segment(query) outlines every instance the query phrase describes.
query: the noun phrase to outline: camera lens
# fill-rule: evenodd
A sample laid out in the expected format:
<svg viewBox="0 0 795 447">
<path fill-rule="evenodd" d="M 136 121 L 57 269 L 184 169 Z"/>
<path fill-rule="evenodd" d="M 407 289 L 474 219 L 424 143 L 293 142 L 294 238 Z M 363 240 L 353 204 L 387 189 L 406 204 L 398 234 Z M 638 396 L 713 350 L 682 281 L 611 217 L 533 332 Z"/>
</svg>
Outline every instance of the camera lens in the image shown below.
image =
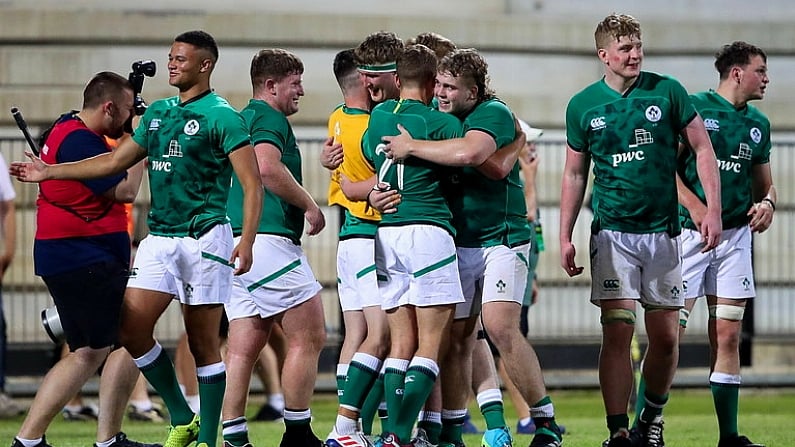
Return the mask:
<svg viewBox="0 0 795 447">
<path fill-rule="evenodd" d="M 64 341 L 64 331 L 60 321 L 59 315 L 56 307 L 52 306 L 41 311 L 41 318 L 42 324 L 47 334 L 52 341 L 57 344 Z"/>
</svg>

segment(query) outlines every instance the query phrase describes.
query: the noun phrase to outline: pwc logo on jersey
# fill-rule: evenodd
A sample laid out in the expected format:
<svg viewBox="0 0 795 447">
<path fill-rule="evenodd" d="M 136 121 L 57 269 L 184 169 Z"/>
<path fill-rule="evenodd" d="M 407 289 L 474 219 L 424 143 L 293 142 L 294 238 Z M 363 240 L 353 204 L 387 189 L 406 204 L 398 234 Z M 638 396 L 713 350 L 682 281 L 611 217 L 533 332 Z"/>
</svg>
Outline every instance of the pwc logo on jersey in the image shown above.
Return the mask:
<svg viewBox="0 0 795 447">
<path fill-rule="evenodd" d="M 733 172 L 738 174 L 742 172 L 741 171 L 742 166 L 740 162 L 723 160 L 717 159 L 719 170 L 729 172 Z"/>
<path fill-rule="evenodd" d="M 619 164 L 637 161 L 642 161 L 646 159 L 644 151 L 636 148 L 645 145 L 652 144 L 654 140 L 652 133 L 644 129 L 634 129 L 634 142 L 628 145 L 629 149 L 637 149 L 624 152 L 611 155 L 612 161 L 612 166 L 616 168 Z"/>
<path fill-rule="evenodd" d="M 737 153 L 730 156 L 731 160 L 725 160 L 717 159 L 718 166 L 721 171 L 732 172 L 739 174 L 742 172 L 742 162 L 738 161 L 731 161 L 734 160 L 751 160 L 752 156 L 753 150 L 747 143 L 740 143 L 738 147 Z"/>
<path fill-rule="evenodd" d="M 176 158 L 183 158 L 183 153 L 178 140 L 171 140 L 166 151 L 163 155 L 163 159 Z M 149 161 L 150 169 L 155 172 L 172 172 L 172 162 L 167 160 L 158 160 L 152 159 Z"/>
<path fill-rule="evenodd" d="M 737 154 L 735 155 L 731 155 L 731 159 L 739 159 L 750 160 L 752 159 L 753 149 L 746 143 L 740 143 L 738 147 Z"/>
<path fill-rule="evenodd" d="M 601 130 L 605 128 L 606 128 L 606 124 L 605 117 L 603 116 L 599 116 L 590 120 L 590 126 L 592 131 Z"/>
</svg>

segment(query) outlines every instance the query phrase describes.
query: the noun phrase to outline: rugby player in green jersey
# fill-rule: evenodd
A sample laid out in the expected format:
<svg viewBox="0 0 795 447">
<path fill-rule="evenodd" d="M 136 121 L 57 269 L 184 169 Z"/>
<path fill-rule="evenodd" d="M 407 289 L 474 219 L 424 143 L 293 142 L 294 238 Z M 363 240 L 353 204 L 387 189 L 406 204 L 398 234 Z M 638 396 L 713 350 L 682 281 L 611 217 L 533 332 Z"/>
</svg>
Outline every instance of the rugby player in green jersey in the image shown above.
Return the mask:
<svg viewBox="0 0 795 447">
<path fill-rule="evenodd" d="M 476 374 L 477 399 L 487 423 L 482 444 L 495 447 L 510 445 L 512 441 L 505 424 L 502 397 L 493 367 L 494 361 L 488 350 L 476 349 L 477 358 L 472 358 L 479 319 L 506 361 L 509 375 L 519 387 L 524 399 L 530 403 L 539 427 L 531 446 L 559 445 L 561 441 L 552 403 L 546 392 L 535 351 L 520 331 L 520 314 L 527 278 L 527 261 L 532 234 L 527 223 L 526 208 L 516 159 L 525 142 L 523 134 L 517 139 L 514 118 L 507 106 L 495 97 L 488 85 L 487 63 L 474 49 L 461 49 L 443 58 L 438 68 L 436 94 L 440 109 L 463 120 L 465 134 L 463 138 L 437 142 L 413 140 L 407 133 L 388 138 L 387 152 L 396 159 L 413 156 L 450 166 L 461 166 L 449 175 L 447 197 L 453 213 L 459 269 L 466 303 L 457 307 L 453 338 L 456 353 L 448 356 L 443 369 L 444 406 L 443 423 L 449 417 L 466 415 L 467 396 L 459 391 L 471 383 L 472 361 L 477 371 L 490 374 Z M 461 443 L 460 430 L 443 432 L 442 440 Z M 482 316 L 475 299 L 478 289 L 482 295 Z"/>
<path fill-rule="evenodd" d="M 705 190 L 708 207 L 700 228 L 704 251 L 714 249 L 720 238 L 720 185 L 715 157 L 702 120 L 696 112 L 684 88 L 673 78 L 640 70 L 643 57 L 640 23 L 630 15 L 611 14 L 598 24 L 595 33 L 597 54 L 605 69 L 604 77 L 575 95 L 568 104 L 566 116 L 567 154 L 562 181 L 560 227 L 561 265 L 570 277 L 580 274 L 584 269 L 576 264 L 572 233 L 584 197 L 590 164 L 594 162 L 593 212 L 591 247 L 592 302 L 600 307 L 603 338 L 599 362 L 599 375 L 610 437 L 604 444 L 613 447 L 640 444 L 644 446 L 662 446 L 662 414 L 678 360 L 678 319 L 684 300 L 681 270 L 676 182 L 676 157 L 680 135 L 692 147 L 697 159 L 697 171 Z M 643 305 L 649 343 L 643 374 L 647 384 L 645 408 L 640 408 L 639 427 L 630 434 L 627 407 L 634 381 L 629 349 L 634 327 L 637 300 Z"/>
<path fill-rule="evenodd" d="M 197 440 L 199 446 L 215 446 L 226 379 L 225 365 L 221 359 L 219 329 L 224 303 L 229 301 L 233 276 L 247 272 L 252 266 L 252 247 L 261 212 L 263 192 L 256 167 L 257 163 L 245 123 L 240 114 L 210 88 L 210 78 L 218 58 L 218 48 L 212 36 L 202 31 L 189 31 L 176 37 L 168 56 L 169 84 L 179 89 L 179 95 L 153 102 L 143 116 L 132 138 L 125 140 L 112 152 L 78 162 L 47 166 L 32 155 L 33 162 L 16 164 L 16 176 L 25 181 L 98 178 L 121 172 L 147 157 L 152 206 L 148 220 L 150 233 L 140 244 L 124 297 L 120 339 L 146 377 L 167 405 L 172 427 L 163 447 L 184 447 Z M 201 404 L 200 415 L 194 415 L 180 390 L 171 360 L 153 336 L 155 324 L 174 298 L 179 298 L 191 350 L 196 362 Z M 226 205 L 233 169 L 245 191 L 242 238 L 234 245 Z"/>
<path fill-rule="evenodd" d="M 284 414 L 285 430 L 281 443 L 281 447 L 319 447 L 323 443 L 312 433 L 310 404 L 315 385 L 319 355 L 325 343 L 324 315 L 320 294 L 321 286 L 315 278 L 300 244 L 305 219 L 308 224 L 306 232 L 310 236 L 318 234 L 325 226 L 325 219 L 318 205 L 302 185 L 302 157 L 294 133 L 287 117 L 297 112 L 299 100 L 304 94 L 302 79 L 304 65 L 296 55 L 282 49 L 263 49 L 253 57 L 250 71 L 254 97 L 241 112 L 249 128 L 265 193 L 261 218 L 254 244 L 254 262 L 250 271 L 234 278 L 231 301 L 225 306 L 229 322 L 227 360 L 229 377 L 223 412 L 223 434 L 225 445 L 232 447 L 250 446 L 245 411 L 252 371 L 260 352 L 268 341 L 273 323 L 281 326 L 287 340 L 287 349 L 281 375 L 285 404 Z M 242 207 L 244 195 L 237 178 L 233 175 L 228 206 L 234 236 L 240 237 L 243 222 Z"/>
<path fill-rule="evenodd" d="M 383 136 L 396 134 L 398 123 L 425 139 L 445 139 L 460 136 L 461 126 L 458 119 L 428 107 L 433 95 L 436 70 L 436 57 L 425 45 L 414 45 L 405 49 L 397 64 L 397 76 L 400 87 L 400 99 L 384 101 L 373 109 L 364 142 L 365 155 L 373 163 L 380 181 L 401 192 L 402 200 L 396 212 L 383 215 L 376 236 L 376 263 L 379 286 L 390 327 L 391 349 L 385 363 L 385 389 L 390 431 L 382 439 L 386 446 L 409 445 L 412 427 L 436 380 L 439 370 L 438 364 L 446 349 L 455 304 L 463 301 L 457 267 L 450 211 L 441 193 L 442 167 L 414 157 L 395 163 L 384 154 Z"/>
<path fill-rule="evenodd" d="M 368 35 L 355 49 L 342 51 L 335 56 L 333 70 L 343 95 L 344 103 L 329 116 L 329 136 L 321 152 L 321 164 L 332 172 L 329 190 L 329 205 L 338 204 L 345 209 L 345 219 L 340 230 L 337 258 L 338 292 L 345 325 L 345 334 L 337 366 L 337 381 L 340 404 L 334 426 L 325 441 L 328 446 L 364 447 L 370 442 L 362 435 L 371 435 L 374 416 L 383 402 L 383 361 L 389 349 L 389 330 L 385 312 L 381 308 L 381 299 L 375 275 L 375 235 L 380 215 L 371 205 L 373 201 L 380 204 L 377 195 L 392 203 L 397 191 L 373 192 L 375 182 L 374 169 L 362 154 L 362 137 L 368 126 L 370 109 L 373 105 L 399 96 L 395 75 L 396 61 L 404 47 L 403 41 L 393 32 L 381 31 Z M 363 181 L 367 184 L 363 188 L 362 197 L 349 197 L 341 185 Z M 366 201 L 368 193 L 372 202 Z"/>
<path fill-rule="evenodd" d="M 355 343 L 356 326 L 346 321 L 346 340 L 341 351 L 337 377 L 338 383 L 344 383 L 345 391 L 340 390 L 340 406 L 335 427 L 325 443 L 334 447 L 333 443 L 351 445 L 362 438 L 355 433 L 357 412 L 361 417 L 363 433 L 371 433 L 373 414 L 383 395 L 383 368 L 363 402 L 359 403 L 362 390 L 371 383 L 369 370 L 376 362 L 365 356 L 378 351 L 372 346 L 378 342 L 378 349 L 388 349 L 388 343 L 380 341 L 389 331 L 380 323 L 381 318 L 371 308 L 364 312 L 367 323 L 367 337 L 362 344 L 361 352 L 354 353 L 360 358 L 351 363 L 355 375 L 364 375 L 364 380 L 345 380 L 349 366 L 343 362 L 351 356 L 345 354 L 346 345 Z M 361 137 L 354 141 L 350 133 L 353 127 L 352 116 L 344 121 L 335 118 L 341 114 L 339 109 L 331 116 L 337 121 L 334 125 L 334 132 L 344 143 L 334 145 L 331 139 L 327 140 L 321 155 L 321 163 L 328 169 L 337 169 L 343 162 L 343 147 L 347 154 L 344 159 L 352 163 L 339 170 L 340 184 L 348 201 L 354 200 L 352 205 L 346 206 L 347 210 L 365 205 L 365 211 L 371 208 L 388 213 L 393 211 L 400 200 L 396 190 L 381 191 L 373 188 L 378 179 L 373 175 L 365 181 L 361 181 L 364 165 L 357 169 L 361 155 Z M 386 99 L 397 99 L 398 90 L 394 73 L 396 65 L 392 63 L 402 51 L 403 43 L 394 33 L 382 31 L 369 35 L 355 50 L 359 73 L 362 77 L 368 98 L 372 103 L 381 102 Z M 362 237 L 353 237 L 352 229 L 361 233 L 362 225 L 347 226 L 348 214 L 346 211 L 346 223 L 340 233 L 341 242 L 338 252 L 338 272 L 341 306 L 350 308 L 349 297 L 354 290 L 361 298 L 370 296 L 368 275 L 358 276 L 354 284 L 348 271 L 367 250 L 357 250 L 355 254 L 346 247 L 366 243 Z M 419 415 L 415 442 L 429 442 L 435 445 L 441 431 L 441 392 L 438 383 Z M 422 44 L 434 51 L 438 58 L 455 49 L 455 43 L 437 33 L 425 32 L 407 41 L 409 45 Z M 344 311 L 343 315 L 349 319 L 354 319 L 355 311 Z M 347 105 L 355 90 L 348 93 L 343 89 Z M 330 190 L 330 204 L 336 180 L 333 175 Z M 377 94 L 380 90 L 397 95 L 393 97 Z M 376 83 L 382 86 L 377 90 L 373 88 Z M 357 188 L 361 189 L 357 192 L 350 191 Z M 382 204 L 393 207 L 384 208 Z"/>
<path fill-rule="evenodd" d="M 698 230 L 706 210 L 704 191 L 696 174 L 696 161 L 691 152 L 685 150 L 679 165 L 679 187 L 680 215 L 683 226 L 682 245 L 685 307 L 680 316 L 681 333 L 685 328 L 689 314 L 699 297 L 705 296 L 709 310 L 710 366 L 710 384 L 717 416 L 720 436 L 718 447 L 761 447 L 738 433 L 740 373 L 739 345 L 746 302 L 755 296 L 754 277 L 752 265 L 752 232 L 764 232 L 772 222 L 777 198 L 770 167 L 770 123 L 766 116 L 748 102 L 762 99 L 769 81 L 766 53 L 758 47 L 739 41 L 722 47 L 717 53 L 714 65 L 720 75 L 717 89 L 692 95 L 693 104 L 704 120 L 716 154 L 720 171 L 723 231 L 719 245 L 711 253 L 703 253 Z"/>
</svg>

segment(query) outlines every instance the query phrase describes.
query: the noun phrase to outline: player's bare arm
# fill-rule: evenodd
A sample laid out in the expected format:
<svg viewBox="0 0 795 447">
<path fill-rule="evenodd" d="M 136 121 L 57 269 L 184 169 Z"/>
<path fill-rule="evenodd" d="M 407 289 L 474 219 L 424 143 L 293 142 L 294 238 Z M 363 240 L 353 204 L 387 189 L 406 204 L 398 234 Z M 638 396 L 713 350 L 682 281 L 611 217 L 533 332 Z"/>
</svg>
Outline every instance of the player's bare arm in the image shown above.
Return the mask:
<svg viewBox="0 0 795 447">
<path fill-rule="evenodd" d="M 521 167 L 521 171 L 525 184 L 524 193 L 527 212 L 527 217 L 528 221 L 533 222 L 536 220 L 538 207 L 537 198 L 536 178 L 539 163 L 539 159 L 536 154 L 530 154 L 524 150 L 520 150 L 519 162 Z"/>
<path fill-rule="evenodd" d="M 487 177 L 492 180 L 500 180 L 506 177 L 510 173 L 517 161 L 526 143 L 526 135 L 520 130 L 517 132 L 515 140 L 503 147 L 497 150 L 488 157 L 484 163 L 478 166 L 478 171 Z"/>
<path fill-rule="evenodd" d="M 562 179 L 560 209 L 560 225 L 559 234 L 561 265 L 564 270 L 571 277 L 581 274 L 585 268 L 576 264 L 575 260 L 576 250 L 572 240 L 574 225 L 582 205 L 587 184 L 588 170 L 590 163 L 590 159 L 588 155 L 575 151 L 567 145 L 567 154 Z"/>
<path fill-rule="evenodd" d="M 678 173 L 676 175 L 676 181 L 678 198 L 678 202 L 687 209 L 696 227 L 700 229 L 701 223 L 706 215 L 707 209 L 706 205 L 698 197 L 698 196 L 683 183 Z"/>
<path fill-rule="evenodd" d="M 751 218 L 749 225 L 752 231 L 761 233 L 768 229 L 772 223 L 777 201 L 777 192 L 772 179 L 772 175 L 769 163 L 757 164 L 752 167 L 752 187 L 754 203 L 748 213 Z"/>
<path fill-rule="evenodd" d="M 64 163 L 49 166 L 31 152 L 26 151 L 26 156 L 32 161 L 26 162 L 12 162 L 9 168 L 9 173 L 20 181 L 27 182 L 38 182 L 55 179 L 72 180 L 79 180 L 99 178 L 123 172 L 147 156 L 146 150 L 135 142 L 132 138 L 126 138 L 120 144 L 118 148 L 111 152 L 76 162 Z"/>
<path fill-rule="evenodd" d="M 683 130 L 682 134 L 685 138 L 686 144 L 692 149 L 696 156 L 696 166 L 699 179 L 705 193 L 707 205 L 707 211 L 699 228 L 704 244 L 703 251 L 708 251 L 716 247 L 720 241 L 722 229 L 722 222 L 721 217 L 722 211 L 720 191 L 720 180 L 715 153 L 701 117 L 697 115 Z"/>
<path fill-rule="evenodd" d="M 259 168 L 259 174 L 263 186 L 286 202 L 303 210 L 305 218 L 309 226 L 306 232 L 309 235 L 317 235 L 325 226 L 325 218 L 318 205 L 306 189 L 300 185 L 287 168 L 281 161 L 281 151 L 273 145 L 268 143 L 260 143 L 255 146 L 255 151 Z"/>
<path fill-rule="evenodd" d="M 14 200 L 0 201 L 0 225 L 2 233 L 2 237 L 4 248 L 2 255 L 0 255 L 0 279 L 1 281 L 7 269 L 13 260 L 16 246 L 16 210 Z"/>
<path fill-rule="evenodd" d="M 229 156 L 234 171 L 240 182 L 244 193 L 243 208 L 243 222 L 240 242 L 233 250 L 231 262 L 238 260 L 238 265 L 234 273 L 240 275 L 249 271 L 253 261 L 252 248 L 261 216 L 263 201 L 263 190 L 256 165 L 256 158 L 252 146 L 248 145 L 232 152 Z"/>
<path fill-rule="evenodd" d="M 437 164 L 449 166 L 479 166 L 492 154 L 496 151 L 496 143 L 492 137 L 484 132 L 476 130 L 469 130 L 463 138 L 457 138 L 436 141 L 426 140 L 415 140 L 404 127 L 398 124 L 399 135 L 393 136 L 386 136 L 382 139 L 387 144 L 385 150 L 386 155 L 395 159 L 403 159 L 409 156 L 414 156 Z"/>
<path fill-rule="evenodd" d="M 390 214 L 396 212 L 396 207 L 401 202 L 401 197 L 398 191 L 390 188 L 389 184 L 385 183 L 377 183 L 377 177 L 374 175 L 366 180 L 354 182 L 347 178 L 344 174 L 340 174 L 340 183 L 343 193 L 349 200 L 358 201 L 366 201 L 369 206 L 377 210 L 383 214 Z"/>
</svg>

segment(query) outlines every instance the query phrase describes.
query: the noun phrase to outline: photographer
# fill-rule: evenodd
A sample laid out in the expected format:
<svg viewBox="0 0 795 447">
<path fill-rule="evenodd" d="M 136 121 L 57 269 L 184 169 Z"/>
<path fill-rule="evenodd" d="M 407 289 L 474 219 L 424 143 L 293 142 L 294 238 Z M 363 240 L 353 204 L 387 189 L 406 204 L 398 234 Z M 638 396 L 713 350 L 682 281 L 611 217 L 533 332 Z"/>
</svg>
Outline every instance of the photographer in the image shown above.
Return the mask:
<svg viewBox="0 0 795 447">
<path fill-rule="evenodd" d="M 88 181 L 50 180 L 41 183 L 37 203 L 34 251 L 35 273 L 42 277 L 52 296 L 71 352 L 57 363 L 44 378 L 28 413 L 13 443 L 13 447 L 48 447 L 44 434 L 51 421 L 107 359 L 101 378 L 99 397 L 101 412 L 98 423 L 96 447 L 145 447 L 154 446 L 129 440 L 120 430 L 125 407 L 139 374 L 130 356 L 124 349 L 114 350 L 118 345 L 121 306 L 129 272 L 130 247 L 124 203 L 132 202 L 138 193 L 143 172 L 143 163 L 138 163 L 125 173 Z M 94 76 L 84 89 L 82 110 L 62 114 L 45 136 L 41 157 L 46 163 L 57 164 L 77 161 L 112 151 L 105 138 L 128 138 L 123 132 L 134 112 L 134 92 L 132 84 L 122 76 L 109 72 L 101 72 Z"/>
<path fill-rule="evenodd" d="M 214 38 L 205 31 L 184 32 L 175 38 L 168 55 L 169 84 L 180 90 L 178 95 L 156 101 L 146 111 L 132 138 L 123 140 L 115 151 L 77 162 L 51 164 L 31 155 L 31 162 L 11 163 L 10 172 L 21 181 L 38 182 L 55 179 L 91 179 L 120 173 L 147 157 L 152 207 L 148 217 L 149 235 L 141 241 L 123 303 L 123 315 L 120 333 L 121 342 L 132 355 L 136 364 L 167 405 L 171 424 L 165 446 L 184 447 L 194 443 L 215 447 L 226 380 L 225 366 L 221 358 L 219 330 L 224 303 L 229 303 L 233 275 L 247 272 L 252 266 L 252 247 L 261 215 L 263 191 L 257 167 L 257 161 L 243 117 L 210 87 L 210 77 L 218 59 L 218 48 Z M 172 362 L 154 336 L 155 325 L 175 297 L 180 300 L 190 349 L 195 360 L 201 405 L 198 414 L 194 414 L 180 391 Z M 233 171 L 244 189 L 242 237 L 235 246 L 226 205 Z"/>
</svg>

